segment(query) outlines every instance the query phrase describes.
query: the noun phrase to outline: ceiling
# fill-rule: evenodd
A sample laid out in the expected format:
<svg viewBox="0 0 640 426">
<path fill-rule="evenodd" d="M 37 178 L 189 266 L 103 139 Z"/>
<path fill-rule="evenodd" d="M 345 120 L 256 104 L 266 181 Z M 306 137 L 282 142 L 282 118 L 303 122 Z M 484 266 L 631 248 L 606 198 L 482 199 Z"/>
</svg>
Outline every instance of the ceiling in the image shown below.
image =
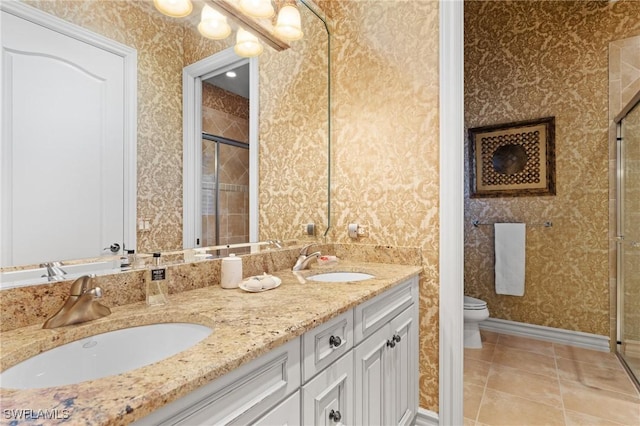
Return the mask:
<svg viewBox="0 0 640 426">
<path fill-rule="evenodd" d="M 204 80 L 206 82 L 243 97 L 249 100 L 249 64 L 247 63 L 232 69 L 236 72 L 237 76 L 233 78 L 227 77 L 225 72 Z"/>
</svg>

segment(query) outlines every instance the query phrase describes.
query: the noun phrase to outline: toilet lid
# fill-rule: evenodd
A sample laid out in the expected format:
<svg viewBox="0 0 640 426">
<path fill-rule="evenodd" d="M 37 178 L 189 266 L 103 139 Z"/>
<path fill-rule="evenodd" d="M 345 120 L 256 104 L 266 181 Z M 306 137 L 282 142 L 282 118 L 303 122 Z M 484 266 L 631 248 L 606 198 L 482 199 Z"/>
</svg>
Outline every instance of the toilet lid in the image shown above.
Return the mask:
<svg viewBox="0 0 640 426">
<path fill-rule="evenodd" d="M 475 298 L 467 296 L 464 296 L 464 309 L 485 309 L 487 305 L 485 301 Z"/>
</svg>

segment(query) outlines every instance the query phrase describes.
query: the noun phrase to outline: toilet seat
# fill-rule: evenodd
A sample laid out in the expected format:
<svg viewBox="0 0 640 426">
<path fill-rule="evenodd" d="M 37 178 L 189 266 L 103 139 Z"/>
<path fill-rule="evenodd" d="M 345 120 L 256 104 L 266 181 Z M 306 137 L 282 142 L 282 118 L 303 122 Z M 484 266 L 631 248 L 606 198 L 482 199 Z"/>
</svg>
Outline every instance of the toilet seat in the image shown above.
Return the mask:
<svg viewBox="0 0 640 426">
<path fill-rule="evenodd" d="M 467 296 L 464 296 L 464 310 L 482 310 L 487 309 L 487 305 L 485 301 L 475 298 Z"/>
</svg>

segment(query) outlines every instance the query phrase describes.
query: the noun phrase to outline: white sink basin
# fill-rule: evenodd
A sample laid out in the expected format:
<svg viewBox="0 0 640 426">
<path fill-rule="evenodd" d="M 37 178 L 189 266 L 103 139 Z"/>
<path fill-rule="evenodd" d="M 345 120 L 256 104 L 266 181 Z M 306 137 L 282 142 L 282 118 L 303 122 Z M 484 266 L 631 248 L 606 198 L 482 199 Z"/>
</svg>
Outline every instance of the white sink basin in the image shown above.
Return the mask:
<svg viewBox="0 0 640 426">
<path fill-rule="evenodd" d="M 311 281 L 334 282 L 350 282 L 361 281 L 369 279 L 374 278 L 374 276 L 370 274 L 357 272 L 327 272 L 307 277 L 306 279 Z"/>
<path fill-rule="evenodd" d="M 181 323 L 163 323 L 127 328 L 96 335 L 60 346 L 28 359 L 0 373 L 1 388 L 26 389 L 42 388 L 72 384 L 119 374 L 154 363 L 188 349 L 207 337 L 214 331 L 210 328 L 199 324 Z"/>
</svg>

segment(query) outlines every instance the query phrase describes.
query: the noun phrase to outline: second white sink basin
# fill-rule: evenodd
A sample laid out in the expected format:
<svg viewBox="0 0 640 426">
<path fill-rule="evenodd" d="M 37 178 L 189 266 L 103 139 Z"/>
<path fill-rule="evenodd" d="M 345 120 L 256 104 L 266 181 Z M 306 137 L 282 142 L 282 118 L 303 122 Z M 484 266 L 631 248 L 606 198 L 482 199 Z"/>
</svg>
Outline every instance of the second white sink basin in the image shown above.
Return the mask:
<svg viewBox="0 0 640 426">
<path fill-rule="evenodd" d="M 72 384 L 119 374 L 154 363 L 188 349 L 207 337 L 214 331 L 210 328 L 199 324 L 183 323 L 163 323 L 127 328 L 96 335 L 63 345 L 47 351 L 26 360 L 0 373 L 1 388 L 26 389 L 42 388 Z"/>
<path fill-rule="evenodd" d="M 307 277 L 306 279 L 311 281 L 332 282 L 350 282 L 361 281 L 369 279 L 374 278 L 374 276 L 370 274 L 358 272 L 328 272 Z"/>
</svg>

